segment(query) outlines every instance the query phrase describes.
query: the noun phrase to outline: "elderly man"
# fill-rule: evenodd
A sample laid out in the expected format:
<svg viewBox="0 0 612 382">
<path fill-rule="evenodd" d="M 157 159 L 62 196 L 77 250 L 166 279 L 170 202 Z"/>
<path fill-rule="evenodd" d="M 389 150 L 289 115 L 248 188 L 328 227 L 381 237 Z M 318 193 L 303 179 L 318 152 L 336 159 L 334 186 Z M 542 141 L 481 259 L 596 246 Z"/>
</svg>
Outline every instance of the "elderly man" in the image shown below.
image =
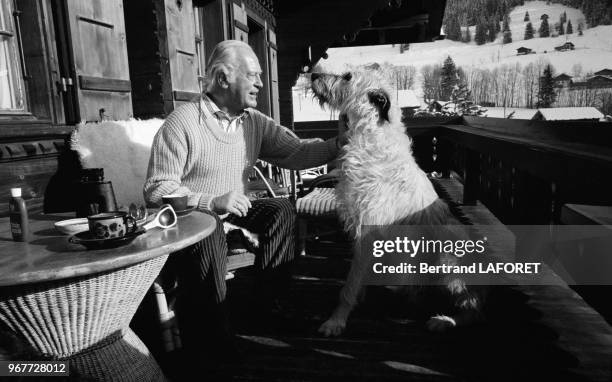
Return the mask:
<svg viewBox="0 0 612 382">
<path fill-rule="evenodd" d="M 159 204 L 163 195 L 180 193 L 189 195 L 189 204 L 213 215 L 217 220 L 217 230 L 206 239 L 175 256 L 179 264 L 178 274 L 181 287 L 178 304 L 180 327 L 185 347 L 197 348 L 214 340 L 225 341 L 228 333 L 213 324 L 227 322 L 222 307 L 226 292 L 225 279 L 227 246 L 221 220 L 226 220 L 259 234 L 260 242 L 255 265 L 261 271 L 260 286 L 270 288 L 275 273 L 272 269 L 283 268 L 293 259 L 295 212 L 288 199 L 250 200 L 245 194 L 246 176 L 258 158 L 285 168 L 300 169 L 323 165 L 336 157 L 340 145 L 337 138 L 315 143 L 304 144 L 289 131 L 255 109 L 259 92 L 263 85 L 261 79 L 262 70 L 255 54 L 248 44 L 232 39 L 218 44 L 213 51 L 207 66 L 205 88 L 200 100 L 180 106 L 169 115 L 154 139 L 144 191 L 145 199 L 151 204 Z M 207 325 L 217 327 L 210 333 L 204 333 Z"/>
</svg>

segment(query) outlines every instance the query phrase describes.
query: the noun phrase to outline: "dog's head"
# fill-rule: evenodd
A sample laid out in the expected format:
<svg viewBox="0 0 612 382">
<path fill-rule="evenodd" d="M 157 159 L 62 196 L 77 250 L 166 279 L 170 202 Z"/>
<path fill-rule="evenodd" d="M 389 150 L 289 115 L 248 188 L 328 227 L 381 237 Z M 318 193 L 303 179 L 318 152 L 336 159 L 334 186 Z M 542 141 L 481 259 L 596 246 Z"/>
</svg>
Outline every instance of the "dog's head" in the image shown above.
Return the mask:
<svg viewBox="0 0 612 382">
<path fill-rule="evenodd" d="M 340 111 L 340 114 L 346 115 L 349 121 L 367 121 L 372 122 L 376 125 L 387 124 L 396 120 L 390 95 L 391 93 L 383 77 L 376 71 L 355 71 L 342 74 L 311 73 L 311 88 L 315 96 L 322 105 L 326 104 L 332 108 Z"/>
</svg>

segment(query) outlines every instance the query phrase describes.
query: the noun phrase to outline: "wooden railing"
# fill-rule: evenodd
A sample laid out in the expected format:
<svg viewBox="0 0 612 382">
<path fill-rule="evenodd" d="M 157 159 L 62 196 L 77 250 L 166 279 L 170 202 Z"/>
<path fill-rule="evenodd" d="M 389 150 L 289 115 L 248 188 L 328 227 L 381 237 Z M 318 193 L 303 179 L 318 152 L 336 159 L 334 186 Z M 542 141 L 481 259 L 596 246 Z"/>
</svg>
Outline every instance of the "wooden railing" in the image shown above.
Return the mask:
<svg viewBox="0 0 612 382">
<path fill-rule="evenodd" d="M 492 118 L 466 117 L 461 120 L 425 121 L 407 121 L 407 131 L 413 138 L 413 151 L 419 165 L 427 172 L 435 171 L 445 176 L 456 174 L 464 184 L 464 204 L 470 204 L 479 200 L 505 224 L 542 224 L 559 223 L 562 205 L 566 203 L 612 205 L 612 123 L 584 122 L 552 122 L 509 120 Z M 299 136 L 318 136 L 325 138 L 336 134 L 337 121 L 295 123 L 295 129 Z"/>
</svg>

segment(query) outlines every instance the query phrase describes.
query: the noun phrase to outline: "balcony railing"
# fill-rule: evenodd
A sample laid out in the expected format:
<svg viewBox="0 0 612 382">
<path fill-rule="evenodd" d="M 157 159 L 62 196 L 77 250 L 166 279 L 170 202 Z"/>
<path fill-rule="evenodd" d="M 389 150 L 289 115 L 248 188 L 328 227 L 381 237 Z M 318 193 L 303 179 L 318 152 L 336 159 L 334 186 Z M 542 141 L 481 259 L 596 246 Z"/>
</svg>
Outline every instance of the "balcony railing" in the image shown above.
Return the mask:
<svg viewBox="0 0 612 382">
<path fill-rule="evenodd" d="M 419 165 L 427 172 L 435 171 L 447 177 L 452 173 L 459 177 L 464 186 L 464 204 L 473 204 L 478 199 L 506 225 L 560 223 L 561 207 L 567 203 L 602 205 L 612 205 L 612 123 L 588 122 L 546 122 L 474 117 L 467 117 L 460 119 L 419 119 L 406 121 L 407 131 L 413 138 L 413 151 Z M 337 121 L 295 122 L 295 131 L 302 137 L 319 136 L 325 138 L 336 134 Z"/>
</svg>

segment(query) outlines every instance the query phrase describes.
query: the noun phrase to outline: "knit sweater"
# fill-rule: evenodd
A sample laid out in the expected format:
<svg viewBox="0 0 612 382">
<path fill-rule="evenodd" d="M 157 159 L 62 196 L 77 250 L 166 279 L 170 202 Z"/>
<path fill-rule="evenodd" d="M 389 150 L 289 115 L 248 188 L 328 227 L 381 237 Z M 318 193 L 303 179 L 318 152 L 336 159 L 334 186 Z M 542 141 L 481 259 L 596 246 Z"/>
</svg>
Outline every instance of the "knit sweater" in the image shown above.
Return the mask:
<svg viewBox="0 0 612 382">
<path fill-rule="evenodd" d="M 196 205 L 200 209 L 210 209 L 212 199 L 232 191 L 244 193 L 248 176 L 252 167 L 258 158 L 284 168 L 299 170 L 319 166 L 328 162 L 335 158 L 338 152 L 334 138 L 324 142 L 304 143 L 291 132 L 255 109 L 247 109 L 247 117 L 234 133 L 225 132 L 214 118 L 202 118 L 197 103 L 188 103 L 179 107 L 168 116 L 153 141 L 144 190 L 144 196 L 147 203 L 159 205 L 163 195 L 176 193 L 189 195 L 189 205 Z"/>
</svg>

